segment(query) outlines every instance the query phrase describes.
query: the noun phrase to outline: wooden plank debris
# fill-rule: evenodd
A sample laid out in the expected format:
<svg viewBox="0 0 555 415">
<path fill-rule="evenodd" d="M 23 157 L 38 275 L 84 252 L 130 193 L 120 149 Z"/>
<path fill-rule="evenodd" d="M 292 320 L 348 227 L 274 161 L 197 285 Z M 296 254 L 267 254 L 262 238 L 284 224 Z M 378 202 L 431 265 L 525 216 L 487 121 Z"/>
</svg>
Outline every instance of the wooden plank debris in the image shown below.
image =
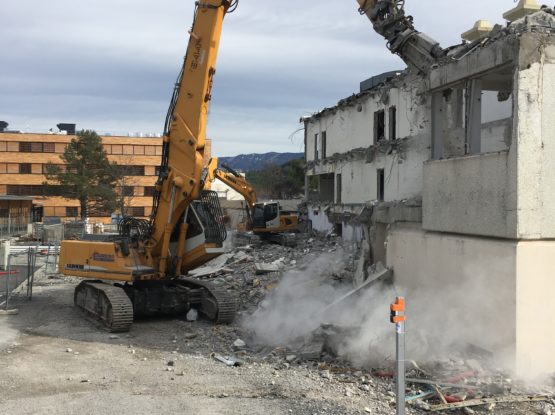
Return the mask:
<svg viewBox="0 0 555 415">
<path fill-rule="evenodd" d="M 436 385 L 441 387 L 456 388 L 471 390 L 475 390 L 481 387 L 477 385 L 466 384 L 462 384 L 448 383 L 431 380 L 424 379 L 410 378 L 406 378 L 407 383 L 412 383 L 430 385 Z"/>
<path fill-rule="evenodd" d="M 443 404 L 435 405 L 430 406 L 430 411 L 440 411 L 463 408 L 467 407 L 503 403 L 530 402 L 535 402 L 546 401 L 550 399 L 549 397 L 545 396 L 501 396 L 503 397 L 498 397 L 478 399 L 474 399 L 461 402 Z"/>
</svg>

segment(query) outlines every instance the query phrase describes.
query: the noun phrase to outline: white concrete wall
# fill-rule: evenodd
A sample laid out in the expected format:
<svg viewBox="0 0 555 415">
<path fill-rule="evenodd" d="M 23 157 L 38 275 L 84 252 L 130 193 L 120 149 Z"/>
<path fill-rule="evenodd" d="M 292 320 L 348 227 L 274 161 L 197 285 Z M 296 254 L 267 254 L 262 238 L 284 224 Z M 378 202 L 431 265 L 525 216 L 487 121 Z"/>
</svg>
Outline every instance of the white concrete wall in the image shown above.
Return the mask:
<svg viewBox="0 0 555 415">
<path fill-rule="evenodd" d="M 509 192 L 514 185 L 509 182 L 508 166 L 508 152 L 486 154 L 426 162 L 424 169 L 423 214 L 423 227 L 427 230 L 456 233 L 512 238 L 516 237 L 516 223 L 514 215 L 508 215 L 509 211 L 515 211 L 517 206 L 510 204 Z"/>
<path fill-rule="evenodd" d="M 552 374 L 555 370 L 555 330 L 553 330 L 553 322 L 555 314 L 555 302 L 553 298 L 555 291 L 555 241 L 525 241 L 519 243 L 517 248 L 516 325 L 516 360 L 518 373 L 524 376 L 534 377 L 538 375 Z"/>
<path fill-rule="evenodd" d="M 325 131 L 327 136 L 327 156 L 329 157 L 336 153 L 340 154 L 358 148 L 365 148 L 374 144 L 374 112 L 385 109 L 386 125 L 386 138 L 388 138 L 389 114 L 388 109 L 392 106 L 397 107 L 397 137 L 400 138 L 412 136 L 420 133 L 423 127 L 427 122 L 423 119 L 428 118 L 425 102 L 418 106 L 414 103 L 417 85 L 407 85 L 399 88 L 393 88 L 388 91 L 380 90 L 371 93 L 350 104 L 336 108 L 309 122 L 307 130 L 307 161 L 314 161 L 314 146 L 315 134 L 320 134 Z M 383 93 L 388 97 L 385 104 L 383 98 Z"/>
<path fill-rule="evenodd" d="M 408 344 L 413 354 L 408 358 L 419 357 L 418 353 L 431 350 L 420 349 L 421 344 L 412 344 L 411 335 L 416 340 L 428 339 L 435 356 L 441 355 L 442 346 L 448 347 L 452 343 L 459 346 L 472 343 L 493 351 L 500 364 L 510 369 L 515 369 L 519 376 L 532 378 L 555 372 L 555 332 L 552 328 L 555 305 L 553 294 L 555 290 L 555 241 L 515 241 L 427 232 L 414 225 L 398 224 L 391 227 L 387 241 L 387 265 L 393 268 L 396 288 L 399 294 L 407 296 L 409 331 Z"/>
<path fill-rule="evenodd" d="M 417 93 L 417 89 L 422 85 L 417 80 L 415 84 L 409 84 L 413 77 L 403 85 L 389 90 L 381 89 L 362 97 L 359 101 L 327 112 L 307 124 L 307 161 L 314 161 L 314 145 L 315 133 L 320 138 L 323 131 L 327 133 L 327 154 L 328 158 L 335 154 L 342 154 L 355 149 L 367 148 L 373 145 L 374 123 L 374 112 L 384 108 L 386 117 L 386 138 L 389 133 L 389 108 L 394 105 L 397 109 L 396 138 L 405 138 L 399 141 L 403 151 L 394 151 L 389 155 L 378 153 L 370 164 L 362 154 L 345 160 L 321 162 L 308 171 L 308 175 L 333 173 L 342 175 L 342 187 L 341 204 L 361 204 L 377 199 L 377 169 L 384 169 L 385 177 L 385 201 L 392 201 L 420 196 L 422 188 L 422 163 L 430 158 L 430 102 Z M 418 106 L 414 101 L 419 99 Z"/>
<path fill-rule="evenodd" d="M 539 48 L 540 36 L 535 34 L 524 34 L 521 40 L 520 70 L 517 76 L 516 98 L 518 105 L 518 111 L 516 119 L 516 159 L 518 211 L 518 237 L 525 239 L 555 238 L 555 151 L 555 109 L 555 47 L 552 40 Z"/>
<path fill-rule="evenodd" d="M 363 238 L 363 230 L 361 226 L 356 226 L 350 225 L 346 223 L 343 223 L 343 232 L 342 237 L 343 241 L 353 243 L 360 243 Z"/>
<path fill-rule="evenodd" d="M 333 229 L 334 225 L 330 222 L 326 213 L 323 208 L 315 207 L 308 205 L 308 217 L 311 222 L 313 230 L 320 232 L 326 233 Z"/>
<path fill-rule="evenodd" d="M 434 358 L 440 357 L 442 350 L 453 350 L 449 345 L 462 346 L 469 342 L 493 351 L 505 364 L 514 365 L 514 347 L 516 340 L 516 242 L 426 232 L 417 227 L 406 224 L 397 224 L 390 229 L 387 241 L 387 264 L 394 269 L 394 278 L 397 291 L 407 297 L 408 334 L 407 343 L 414 353 L 433 353 Z M 421 350 L 417 339 L 424 339 L 431 343 Z M 419 358 L 418 354 L 410 354 L 408 358 Z"/>
</svg>

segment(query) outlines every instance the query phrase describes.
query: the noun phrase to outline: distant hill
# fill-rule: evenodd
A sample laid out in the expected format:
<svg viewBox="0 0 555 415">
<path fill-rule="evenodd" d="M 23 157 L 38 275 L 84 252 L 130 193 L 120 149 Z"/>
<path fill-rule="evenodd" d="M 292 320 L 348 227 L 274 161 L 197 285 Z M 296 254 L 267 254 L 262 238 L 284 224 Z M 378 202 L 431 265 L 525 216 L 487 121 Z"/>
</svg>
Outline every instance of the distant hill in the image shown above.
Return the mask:
<svg viewBox="0 0 555 415">
<path fill-rule="evenodd" d="M 294 159 L 301 159 L 304 157 L 304 153 L 283 153 L 269 152 L 271 153 L 259 154 L 244 154 L 233 157 L 219 157 L 219 164 L 225 164 L 233 169 L 247 172 L 248 171 L 256 171 L 261 170 L 269 165 L 275 165 L 280 166 Z"/>
</svg>

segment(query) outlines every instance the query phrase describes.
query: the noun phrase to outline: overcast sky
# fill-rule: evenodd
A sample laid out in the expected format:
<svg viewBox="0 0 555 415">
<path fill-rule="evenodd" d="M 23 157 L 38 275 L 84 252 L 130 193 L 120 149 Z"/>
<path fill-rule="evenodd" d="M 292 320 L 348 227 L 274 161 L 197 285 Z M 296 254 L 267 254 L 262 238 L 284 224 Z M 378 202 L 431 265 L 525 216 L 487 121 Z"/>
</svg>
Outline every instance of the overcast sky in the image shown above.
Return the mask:
<svg viewBox="0 0 555 415">
<path fill-rule="evenodd" d="M 194 6 L 194 0 L 100 0 L 88 1 L 62 0 L 8 0 L 2 4 L 2 22 L 0 26 L 0 119 L 10 123 L 10 128 L 31 132 L 44 132 L 61 122 L 75 122 L 79 127 L 117 134 L 161 132 L 172 88 L 184 54 Z M 213 155 L 228 156 L 244 153 L 276 151 L 302 151 L 302 132 L 290 137 L 299 126 L 299 118 L 335 104 L 338 100 L 358 91 L 360 81 L 385 71 L 404 68 L 402 61 L 388 52 L 382 39 L 372 29 L 369 21 L 358 14 L 356 0 L 241 0 L 237 11 L 225 18 L 207 135 L 213 139 Z M 444 46 L 460 43 L 460 33 L 470 28 L 476 20 L 484 18 L 496 23 L 503 23 L 502 13 L 514 6 L 514 0 L 406 0 L 406 11 L 414 16 L 417 29 L 437 39 Z"/>
</svg>

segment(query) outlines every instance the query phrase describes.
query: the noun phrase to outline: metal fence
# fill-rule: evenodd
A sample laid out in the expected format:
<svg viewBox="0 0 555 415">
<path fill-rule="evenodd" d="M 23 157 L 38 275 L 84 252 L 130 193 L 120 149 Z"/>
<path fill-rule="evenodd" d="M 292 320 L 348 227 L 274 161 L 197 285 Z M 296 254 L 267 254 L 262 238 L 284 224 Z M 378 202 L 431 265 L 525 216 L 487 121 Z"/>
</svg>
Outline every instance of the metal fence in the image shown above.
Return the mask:
<svg viewBox="0 0 555 415">
<path fill-rule="evenodd" d="M 0 271 L 0 308 L 6 310 L 19 306 L 22 302 L 31 300 L 33 295 L 33 288 L 36 278 L 42 277 L 46 278 L 53 273 L 57 273 L 57 267 L 59 251 L 59 245 L 53 245 L 15 246 L 11 246 L 3 271 Z"/>
</svg>

